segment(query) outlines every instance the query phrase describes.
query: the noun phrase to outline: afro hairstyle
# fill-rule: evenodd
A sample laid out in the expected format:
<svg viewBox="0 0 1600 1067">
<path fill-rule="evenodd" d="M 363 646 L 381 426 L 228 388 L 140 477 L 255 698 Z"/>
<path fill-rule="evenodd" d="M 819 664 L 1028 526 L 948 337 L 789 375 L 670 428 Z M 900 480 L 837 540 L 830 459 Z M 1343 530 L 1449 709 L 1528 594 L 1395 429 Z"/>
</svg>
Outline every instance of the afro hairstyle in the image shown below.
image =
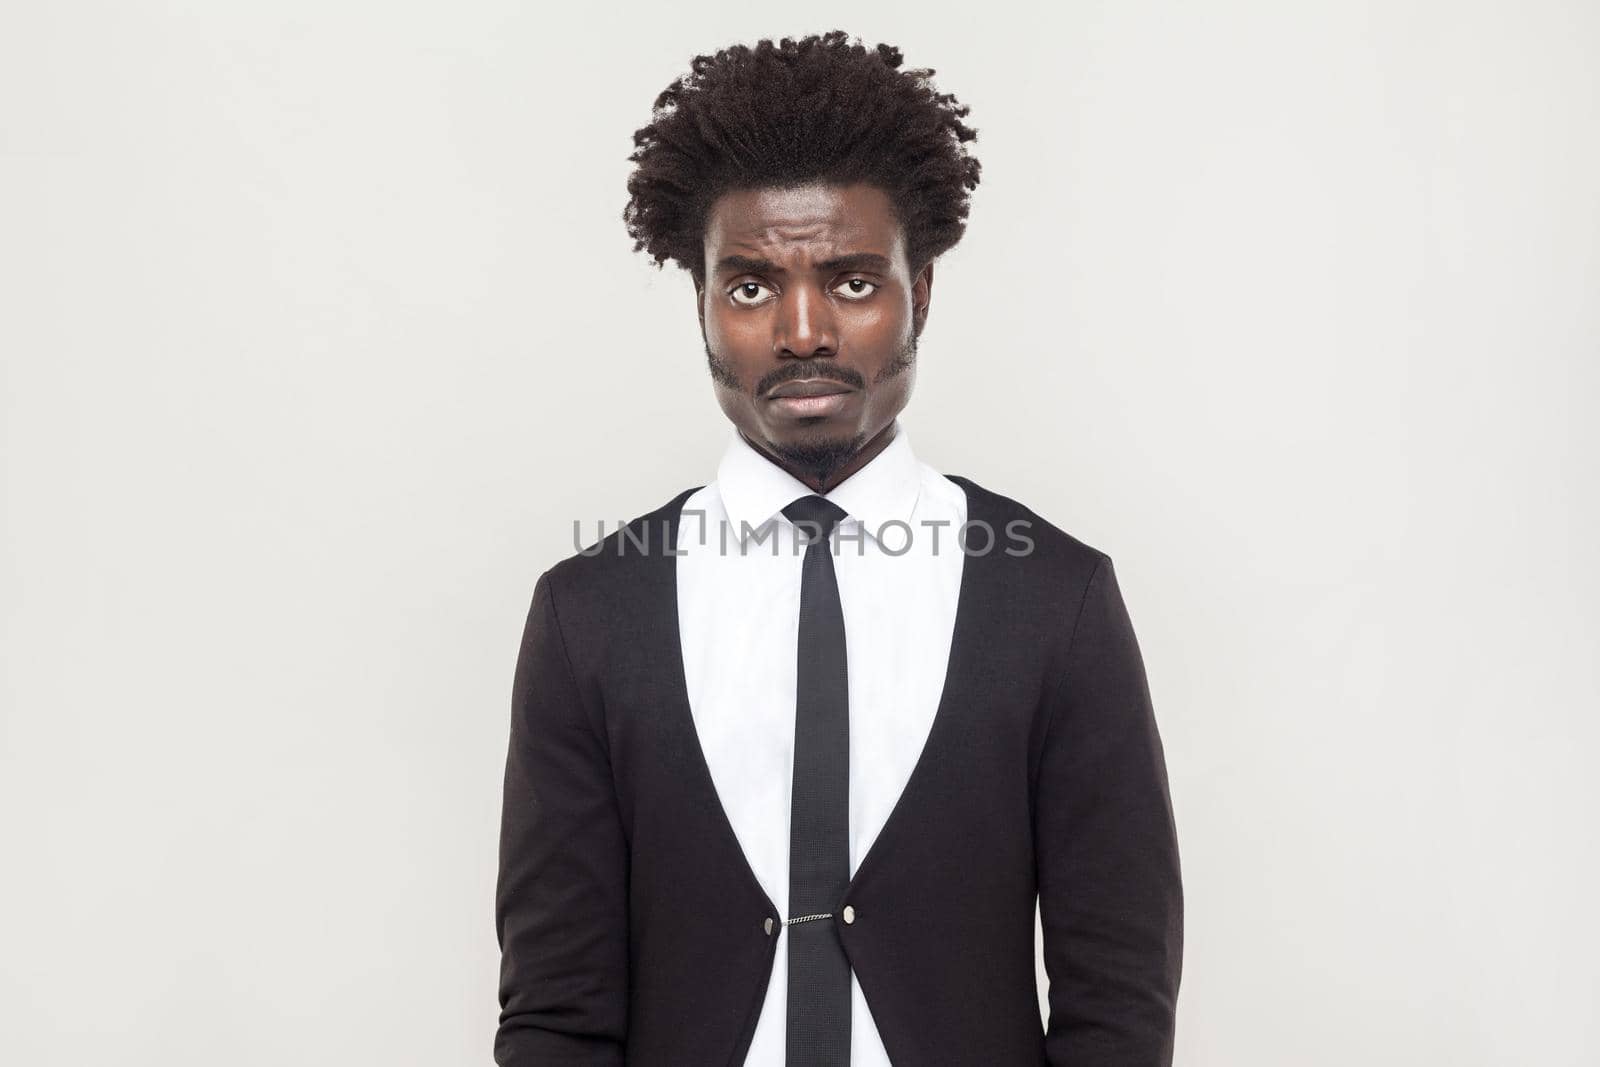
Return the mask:
<svg viewBox="0 0 1600 1067">
<path fill-rule="evenodd" d="M 970 192 L 979 184 L 980 164 L 963 146 L 978 134 L 961 120 L 969 113 L 952 94 L 937 92 L 931 81 L 934 69 L 901 70 L 902 52 L 884 43 L 871 50 L 838 29 L 827 34 L 733 46 L 693 59 L 690 72 L 662 91 L 653 105 L 652 122 L 634 133 L 633 170 L 626 185 L 631 198 L 622 214 L 636 251 L 644 250 L 659 268 L 669 258 L 704 284 L 704 233 L 710 209 L 719 196 L 732 189 L 790 187 L 817 180 L 829 184 L 869 183 L 887 192 L 905 234 L 906 252 L 913 274 L 959 241 L 965 231 Z"/>
</svg>

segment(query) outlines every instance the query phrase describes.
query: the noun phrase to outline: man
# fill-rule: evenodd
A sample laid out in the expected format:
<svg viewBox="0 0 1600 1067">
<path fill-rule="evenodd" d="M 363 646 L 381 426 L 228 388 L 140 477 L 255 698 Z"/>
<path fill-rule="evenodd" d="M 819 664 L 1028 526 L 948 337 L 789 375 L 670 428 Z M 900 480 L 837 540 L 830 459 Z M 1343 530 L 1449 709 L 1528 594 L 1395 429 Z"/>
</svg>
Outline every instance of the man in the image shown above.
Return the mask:
<svg viewBox="0 0 1600 1067">
<path fill-rule="evenodd" d="M 497 1062 L 504 1065 L 1035 1065 L 1149 1067 L 1170 1064 L 1183 930 L 1179 864 L 1163 756 L 1137 643 L 1109 559 L 1007 497 L 919 462 L 897 417 L 908 403 L 937 257 L 960 239 L 979 171 L 963 109 L 886 45 L 869 50 L 838 33 L 718 51 L 659 96 L 652 124 L 637 132 L 626 220 L 639 248 L 689 270 L 716 395 L 733 429 L 713 483 L 689 489 L 539 577 L 513 684 L 496 917 L 502 956 Z M 1041 1026 L 1035 983 L 1035 903 L 1042 917 L 1050 1018 Z"/>
</svg>

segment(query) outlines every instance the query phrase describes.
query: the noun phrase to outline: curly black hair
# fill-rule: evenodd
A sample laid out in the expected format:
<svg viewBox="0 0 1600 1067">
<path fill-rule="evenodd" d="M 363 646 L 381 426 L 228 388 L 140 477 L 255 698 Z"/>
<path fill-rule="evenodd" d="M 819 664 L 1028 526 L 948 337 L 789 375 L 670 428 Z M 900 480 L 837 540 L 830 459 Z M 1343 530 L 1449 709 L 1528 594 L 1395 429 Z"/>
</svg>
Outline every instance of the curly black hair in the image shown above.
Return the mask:
<svg viewBox="0 0 1600 1067">
<path fill-rule="evenodd" d="M 837 29 L 826 34 L 733 46 L 693 59 L 690 73 L 673 82 L 656 99 L 650 124 L 636 131 L 624 218 L 636 251 L 645 250 L 659 268 L 669 258 L 704 283 L 704 229 L 711 205 L 721 193 L 740 188 L 786 187 L 812 181 L 842 184 L 864 180 L 888 193 L 905 234 L 907 254 L 913 273 L 957 243 L 965 231 L 970 192 L 979 184 L 980 164 L 963 146 L 978 134 L 961 121 L 970 111 L 951 94 L 935 92 L 932 69 L 901 70 L 902 52 L 884 43 L 871 50 Z"/>
</svg>

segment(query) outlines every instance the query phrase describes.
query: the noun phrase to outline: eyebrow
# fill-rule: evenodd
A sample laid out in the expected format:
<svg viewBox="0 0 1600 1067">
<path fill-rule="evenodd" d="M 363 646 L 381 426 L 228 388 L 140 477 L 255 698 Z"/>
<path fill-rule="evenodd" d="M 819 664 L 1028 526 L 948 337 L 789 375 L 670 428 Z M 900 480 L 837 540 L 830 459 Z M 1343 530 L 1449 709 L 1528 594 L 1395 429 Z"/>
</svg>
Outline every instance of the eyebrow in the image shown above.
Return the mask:
<svg viewBox="0 0 1600 1067">
<path fill-rule="evenodd" d="M 833 257 L 815 264 L 814 269 L 819 272 L 867 270 L 888 274 L 892 268 L 890 260 L 879 254 L 867 252 L 856 252 Z M 782 274 L 786 272 L 771 260 L 734 254 L 721 258 L 717 264 L 717 273 Z"/>
</svg>

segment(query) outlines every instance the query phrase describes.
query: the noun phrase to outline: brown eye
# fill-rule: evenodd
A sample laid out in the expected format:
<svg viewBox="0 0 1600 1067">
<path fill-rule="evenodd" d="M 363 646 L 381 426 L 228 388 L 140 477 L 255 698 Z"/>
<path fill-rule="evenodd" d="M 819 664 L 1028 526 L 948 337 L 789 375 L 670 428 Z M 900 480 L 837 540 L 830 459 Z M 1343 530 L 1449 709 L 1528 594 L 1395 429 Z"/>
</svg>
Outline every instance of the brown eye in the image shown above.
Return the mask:
<svg viewBox="0 0 1600 1067">
<path fill-rule="evenodd" d="M 734 287 L 730 294 L 734 303 L 744 306 L 754 306 L 765 301 L 756 299 L 766 287 L 760 283 L 754 282 L 744 282 Z"/>
<path fill-rule="evenodd" d="M 878 288 L 877 284 L 866 279 L 856 278 L 845 281 L 835 291 L 851 300 L 859 300 L 871 295 Z"/>
</svg>

